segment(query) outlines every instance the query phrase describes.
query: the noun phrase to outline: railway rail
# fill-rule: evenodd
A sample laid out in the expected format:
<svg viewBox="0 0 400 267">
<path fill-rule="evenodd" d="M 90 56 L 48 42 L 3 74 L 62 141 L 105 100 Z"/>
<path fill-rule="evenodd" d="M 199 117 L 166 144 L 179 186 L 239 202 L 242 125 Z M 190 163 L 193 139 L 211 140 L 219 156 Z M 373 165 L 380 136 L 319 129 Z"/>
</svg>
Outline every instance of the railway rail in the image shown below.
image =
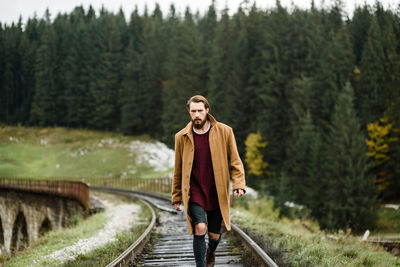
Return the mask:
<svg viewBox="0 0 400 267">
<path fill-rule="evenodd" d="M 138 255 L 146 243 L 149 239 L 152 232 L 158 232 L 161 236 L 154 244 L 151 252 L 143 256 L 139 264 L 141 266 L 193 266 L 194 260 L 192 249 L 192 237 L 187 234 L 185 217 L 182 212 L 178 212 L 172 209 L 169 198 L 154 194 L 124 189 L 105 187 L 92 186 L 90 190 L 97 190 L 130 196 L 138 198 L 145 202 L 152 211 L 153 217 L 151 222 L 145 231 L 133 245 L 132 245 L 106 267 L 123 266 L 129 266 L 131 261 Z M 220 266 L 239 267 L 243 266 L 241 259 L 240 250 L 234 247 L 229 242 L 226 237 L 221 242 L 217 249 L 216 266 Z M 262 266 L 278 266 L 259 246 L 236 225 L 232 224 L 232 231 L 252 253 L 258 260 Z M 155 226 L 155 210 L 148 204 L 150 203 L 159 210 L 158 215 L 159 226 Z M 222 234 L 227 236 L 227 233 Z"/>
</svg>

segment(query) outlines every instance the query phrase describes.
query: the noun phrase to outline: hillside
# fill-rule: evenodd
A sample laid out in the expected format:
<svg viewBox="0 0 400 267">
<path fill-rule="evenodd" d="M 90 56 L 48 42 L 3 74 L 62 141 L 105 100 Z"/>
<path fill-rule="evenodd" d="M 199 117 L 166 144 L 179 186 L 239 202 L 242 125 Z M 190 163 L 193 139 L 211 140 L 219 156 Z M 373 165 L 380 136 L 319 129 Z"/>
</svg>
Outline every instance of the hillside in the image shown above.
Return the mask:
<svg viewBox="0 0 400 267">
<path fill-rule="evenodd" d="M 2 127 L 0 131 L 0 177 L 107 177 L 126 178 L 133 177 L 150 178 L 170 175 L 173 167 L 174 152 L 165 145 L 146 136 L 134 137 L 125 136 L 117 133 L 88 130 L 82 129 L 52 128 Z"/>
</svg>

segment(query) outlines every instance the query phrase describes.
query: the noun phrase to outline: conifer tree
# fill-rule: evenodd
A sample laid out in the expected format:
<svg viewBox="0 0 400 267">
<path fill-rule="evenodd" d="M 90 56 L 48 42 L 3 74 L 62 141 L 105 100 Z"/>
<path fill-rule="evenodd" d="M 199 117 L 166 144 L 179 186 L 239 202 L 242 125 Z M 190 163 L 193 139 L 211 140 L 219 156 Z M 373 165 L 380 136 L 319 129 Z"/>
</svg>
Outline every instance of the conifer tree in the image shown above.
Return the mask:
<svg viewBox="0 0 400 267">
<path fill-rule="evenodd" d="M 90 29 L 92 21 L 86 20 L 86 16 L 83 7 L 77 7 L 72 13 L 69 18 L 70 40 L 71 41 L 68 54 L 64 61 L 65 88 L 66 86 L 64 98 L 66 103 L 67 111 L 65 115 L 66 125 L 77 127 L 87 127 L 91 118 L 91 110 L 94 108 L 92 104 L 92 96 L 90 90 L 92 79 L 92 73 L 95 66 L 91 64 L 93 62 L 91 44 Z"/>
<path fill-rule="evenodd" d="M 166 80 L 164 83 L 162 95 L 164 111 L 162 115 L 164 135 L 166 143 L 172 146 L 174 140 L 173 138 L 175 133 L 185 126 L 189 119 L 188 115 L 185 110 L 186 102 L 190 97 L 196 94 L 205 94 L 205 88 L 202 87 L 201 78 L 201 65 L 200 61 L 202 40 L 189 9 L 187 8 L 183 22 L 178 22 L 173 14 L 169 19 L 168 25 L 171 36 L 169 46 L 169 52 L 166 61 Z"/>
<path fill-rule="evenodd" d="M 344 27 L 342 27 L 336 31 L 331 30 L 327 36 L 324 43 L 324 51 L 319 59 L 319 64 L 314 77 L 313 90 L 313 96 L 314 100 L 317 105 L 312 114 L 314 117 L 316 126 L 326 133 L 329 130 L 327 129 L 335 103 L 334 102 L 340 90 L 344 87 L 346 82 L 349 78 L 349 75 L 353 69 L 353 54 L 349 37 Z"/>
<path fill-rule="evenodd" d="M 158 4 L 152 16 L 146 16 L 141 21 L 141 26 L 142 30 L 140 35 L 133 36 L 129 48 L 129 61 L 126 66 L 121 95 L 122 106 L 121 115 L 121 124 L 125 133 L 145 134 L 146 133 L 160 137 L 161 135 L 160 131 L 162 107 L 161 98 L 161 92 L 163 76 L 163 65 L 165 60 L 166 50 L 165 44 L 159 40 L 165 40 L 162 14 Z M 136 51 L 134 47 L 133 38 L 137 38 L 136 45 Z"/>
<path fill-rule="evenodd" d="M 390 160 L 387 164 L 387 168 L 388 172 L 392 174 L 388 180 L 389 187 L 383 192 L 383 199 L 396 199 L 399 197 L 400 187 L 400 165 L 397 163 L 400 162 L 400 98 L 399 96 L 392 100 L 392 101 L 384 115 L 388 117 L 388 121 L 394 126 L 390 134 L 390 137 L 393 142 L 389 144 L 389 148 L 390 152 L 389 154 Z"/>
<path fill-rule="evenodd" d="M 218 24 L 217 20 L 217 16 L 215 7 L 215 3 L 213 0 L 209 7 L 207 12 L 204 16 L 199 19 L 198 24 L 199 31 L 202 36 L 203 40 L 203 44 L 201 48 L 202 52 L 201 53 L 201 75 L 202 87 L 207 89 L 206 94 L 209 94 L 208 90 L 209 90 L 210 77 L 212 52 L 213 48 L 213 44 L 215 37 L 216 33 L 215 32 Z"/>
<path fill-rule="evenodd" d="M 42 22 L 45 24 L 43 34 L 41 40 L 41 44 L 38 48 L 37 52 L 35 68 L 35 93 L 32 105 L 31 115 L 30 119 L 33 124 L 44 126 L 45 125 L 57 125 L 58 121 L 58 116 L 62 110 L 58 108 L 58 96 L 59 94 L 57 86 L 56 77 L 56 35 L 52 26 L 51 27 L 50 14 L 47 9 L 45 16 L 45 20 Z"/>
<path fill-rule="evenodd" d="M 296 158 L 298 150 L 299 149 L 297 144 L 299 140 L 299 136 L 303 128 L 305 123 L 313 124 L 311 117 L 312 117 L 312 111 L 316 110 L 318 105 L 315 100 L 313 89 L 313 78 L 303 77 L 299 79 L 296 79 L 289 84 L 290 89 L 287 94 L 288 102 L 287 112 L 288 114 L 290 134 L 289 133 L 288 139 L 290 140 L 286 146 L 287 156 L 283 165 L 283 167 L 289 175 L 290 170 L 296 167 Z M 314 128 L 313 125 L 308 127 Z"/>
<path fill-rule="evenodd" d="M 315 217 L 319 216 L 319 208 L 321 205 L 321 196 L 324 194 L 321 182 L 320 170 L 321 160 L 321 139 L 320 134 L 313 124 L 310 112 L 308 112 L 302 120 L 302 127 L 297 140 L 295 156 L 293 163 L 293 168 L 288 170 L 288 176 L 291 182 L 292 189 L 293 193 L 292 198 L 297 203 L 305 206 L 311 210 L 311 215 Z"/>
<path fill-rule="evenodd" d="M 0 70 L 0 121 L 4 123 L 10 123 L 10 113 L 9 108 L 10 110 L 11 101 L 10 97 L 12 90 L 12 85 L 11 83 L 12 79 L 11 68 L 11 64 L 9 59 L 10 49 L 7 44 L 7 43 L 11 41 L 7 35 L 8 29 L 7 25 L 5 25 L 4 30 L 2 25 L 0 25 L 0 63 L 2 67 Z"/>
<path fill-rule="evenodd" d="M 19 73 L 20 95 L 20 102 L 16 113 L 14 117 L 14 123 L 18 123 L 25 124 L 29 121 L 30 112 L 35 85 L 35 71 L 36 53 L 39 40 L 39 25 L 38 21 L 35 17 L 32 19 L 28 19 L 23 32 L 20 43 L 19 48 L 21 54 L 20 59 L 21 60 L 20 67 L 21 69 Z"/>
<path fill-rule="evenodd" d="M 354 109 L 353 100 L 353 89 L 348 82 L 345 87 L 338 96 L 332 116 L 330 131 L 326 139 L 324 150 L 326 154 L 323 158 L 324 162 L 322 173 L 321 183 L 324 187 L 324 194 L 322 200 L 324 205 L 318 213 L 320 215 L 319 220 L 322 228 L 333 229 L 344 229 L 351 228 L 355 231 L 361 231 L 373 227 L 376 221 L 376 212 L 374 205 L 376 202 L 376 189 L 373 182 L 374 178 L 369 172 L 369 165 L 367 162 L 367 147 L 365 143 L 365 136 L 362 130 Z"/>
<path fill-rule="evenodd" d="M 98 33 L 94 36 L 95 61 L 96 65 L 90 90 L 93 97 L 93 110 L 89 124 L 92 127 L 102 129 L 112 129 L 118 126 L 120 121 L 119 115 L 118 96 L 121 78 L 122 54 L 123 49 L 121 41 L 121 34 L 120 30 L 117 26 L 116 18 L 106 11 L 102 9 L 94 27 L 94 31 Z"/>
<path fill-rule="evenodd" d="M 257 96 L 260 100 L 260 105 L 256 114 L 257 126 L 260 130 L 260 133 L 269 144 L 268 153 L 264 154 L 266 160 L 270 165 L 272 172 L 278 173 L 281 169 L 286 158 L 286 146 L 288 134 L 288 114 L 285 109 L 288 107 L 287 98 L 285 94 L 287 83 L 289 79 L 291 64 L 289 59 L 290 43 L 286 42 L 281 36 L 286 36 L 290 33 L 291 24 L 288 23 L 289 19 L 289 13 L 278 3 L 276 9 L 272 11 L 265 23 L 265 29 L 276 29 L 273 31 L 266 31 L 263 36 L 263 46 L 256 49 L 261 49 L 260 58 L 255 59 L 257 63 L 252 65 L 252 82 L 256 82 L 253 87 Z"/>
<path fill-rule="evenodd" d="M 119 103 L 121 106 L 121 129 L 124 134 L 138 134 L 140 131 L 140 127 L 142 123 L 140 115 L 146 114 L 137 107 L 138 104 L 135 100 L 135 96 L 139 95 L 140 63 L 140 55 L 139 51 L 142 38 L 143 24 L 144 18 L 139 16 L 137 6 L 130 16 L 130 22 L 128 26 L 129 44 L 125 50 L 126 60 L 124 63 L 121 86 L 121 91 L 119 97 Z"/>
<path fill-rule="evenodd" d="M 5 101 L 6 97 L 4 86 L 4 68 L 0 68 L 0 122 L 5 122 L 6 120 L 6 108 Z M 0 23 L 0 64 L 1 66 L 5 66 L 5 61 L 6 63 L 5 56 L 4 31 L 2 23 Z"/>
<path fill-rule="evenodd" d="M 361 123 L 365 125 L 370 122 L 376 121 L 383 115 L 385 104 L 385 97 L 383 85 L 384 85 L 384 73 L 385 59 L 384 52 L 381 41 L 381 31 L 376 18 L 374 16 L 368 31 L 367 43 L 365 44 L 362 56 L 360 68 L 361 74 L 360 73 L 361 78 L 358 86 L 357 95 L 361 117 Z"/>
<path fill-rule="evenodd" d="M 209 99 L 210 103 L 225 103 L 225 105 L 213 105 L 212 113 L 220 120 L 231 125 L 236 116 L 235 110 L 231 108 L 236 106 L 235 99 L 237 99 L 237 92 L 233 84 L 234 79 L 233 65 L 235 60 L 234 56 L 233 47 L 235 40 L 234 34 L 229 16 L 226 9 L 222 14 L 221 18 L 216 28 L 216 37 L 213 43 L 210 64 Z"/>
<path fill-rule="evenodd" d="M 349 31 L 351 38 L 353 49 L 355 56 L 355 64 L 359 67 L 362 56 L 363 49 L 365 44 L 367 40 L 368 28 L 369 30 L 372 18 L 372 15 L 368 6 L 365 4 L 362 6 L 356 7 L 356 9 L 354 10 L 352 19 L 348 23 L 347 27 Z"/>
</svg>

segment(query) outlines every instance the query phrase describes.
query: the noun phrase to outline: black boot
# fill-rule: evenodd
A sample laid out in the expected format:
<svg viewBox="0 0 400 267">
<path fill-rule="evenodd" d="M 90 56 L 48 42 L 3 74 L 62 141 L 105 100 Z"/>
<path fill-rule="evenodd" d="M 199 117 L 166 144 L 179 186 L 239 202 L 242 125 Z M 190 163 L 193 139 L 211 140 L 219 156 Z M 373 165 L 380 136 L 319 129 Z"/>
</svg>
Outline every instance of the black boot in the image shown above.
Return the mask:
<svg viewBox="0 0 400 267">
<path fill-rule="evenodd" d="M 213 267 L 215 264 L 215 251 L 212 251 L 208 246 L 206 256 L 206 267 Z"/>
<path fill-rule="evenodd" d="M 221 232 L 218 240 L 212 240 L 209 235 L 209 239 L 208 246 L 206 256 L 206 267 L 213 267 L 215 264 L 215 251 L 221 239 L 222 235 Z"/>
</svg>

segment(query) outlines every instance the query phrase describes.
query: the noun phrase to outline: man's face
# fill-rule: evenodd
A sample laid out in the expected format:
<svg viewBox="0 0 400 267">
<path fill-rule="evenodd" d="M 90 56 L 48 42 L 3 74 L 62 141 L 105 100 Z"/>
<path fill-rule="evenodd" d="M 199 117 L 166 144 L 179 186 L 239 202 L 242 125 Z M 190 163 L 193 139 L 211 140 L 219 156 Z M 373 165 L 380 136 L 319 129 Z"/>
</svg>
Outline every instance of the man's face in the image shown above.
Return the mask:
<svg viewBox="0 0 400 267">
<path fill-rule="evenodd" d="M 197 102 L 199 103 L 192 102 L 189 106 L 189 113 L 193 124 L 196 129 L 201 129 L 204 125 L 206 123 L 207 117 L 209 110 L 208 108 L 206 109 L 203 102 Z"/>
</svg>

